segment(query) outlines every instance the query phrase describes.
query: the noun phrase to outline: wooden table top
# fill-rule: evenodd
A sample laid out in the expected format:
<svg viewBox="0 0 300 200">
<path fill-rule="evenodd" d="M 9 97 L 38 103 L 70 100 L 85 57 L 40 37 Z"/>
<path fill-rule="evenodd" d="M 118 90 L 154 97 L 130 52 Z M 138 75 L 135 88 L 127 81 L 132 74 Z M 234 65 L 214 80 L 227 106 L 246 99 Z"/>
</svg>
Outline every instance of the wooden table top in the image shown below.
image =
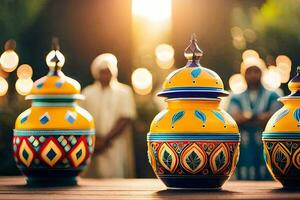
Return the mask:
<svg viewBox="0 0 300 200">
<path fill-rule="evenodd" d="M 146 199 L 148 200 L 153 199 L 157 200 L 162 199 L 215 199 L 300 199 L 300 191 L 288 191 L 282 190 L 280 184 L 274 181 L 230 181 L 226 183 L 221 191 L 183 191 L 167 190 L 165 186 L 157 179 L 85 179 L 79 179 L 79 186 L 46 188 L 30 188 L 25 186 L 25 178 L 21 177 L 0 177 L 0 199 L 32 199 L 30 200 L 37 199 L 41 200 L 48 199 L 82 199 L 86 200 L 93 199 L 104 199 L 108 200 L 113 199 L 127 199 L 125 200 Z"/>
</svg>

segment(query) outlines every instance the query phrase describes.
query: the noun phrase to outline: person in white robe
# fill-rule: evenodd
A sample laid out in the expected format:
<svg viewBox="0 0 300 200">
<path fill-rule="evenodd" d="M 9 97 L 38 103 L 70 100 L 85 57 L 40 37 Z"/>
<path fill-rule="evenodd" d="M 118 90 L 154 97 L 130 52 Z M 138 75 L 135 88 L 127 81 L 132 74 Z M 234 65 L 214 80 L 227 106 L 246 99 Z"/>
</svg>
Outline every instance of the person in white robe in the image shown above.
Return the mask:
<svg viewBox="0 0 300 200">
<path fill-rule="evenodd" d="M 125 178 L 134 177 L 133 143 L 131 129 L 130 125 L 132 120 L 136 117 L 136 111 L 134 98 L 132 90 L 130 87 L 117 81 L 118 70 L 117 67 L 117 60 L 115 56 L 111 54 L 102 54 L 95 58 L 91 65 L 91 72 L 95 80 L 95 82 L 83 89 L 82 93 L 86 98 L 85 100 L 80 102 L 80 105 L 91 113 L 94 118 L 96 135 L 95 150 L 94 155 L 88 168 L 84 174 L 85 177 L 100 178 Z"/>
</svg>

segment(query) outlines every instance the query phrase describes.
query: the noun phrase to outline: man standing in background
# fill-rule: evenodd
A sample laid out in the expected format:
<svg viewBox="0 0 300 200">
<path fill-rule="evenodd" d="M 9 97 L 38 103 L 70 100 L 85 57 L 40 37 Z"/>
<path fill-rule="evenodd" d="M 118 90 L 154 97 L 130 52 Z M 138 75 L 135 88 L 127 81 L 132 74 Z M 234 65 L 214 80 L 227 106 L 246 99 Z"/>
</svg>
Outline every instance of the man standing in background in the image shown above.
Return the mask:
<svg viewBox="0 0 300 200">
<path fill-rule="evenodd" d="M 85 101 L 80 102 L 81 106 L 91 113 L 94 118 L 95 124 L 96 139 L 94 156 L 91 161 L 90 165 L 86 171 L 85 176 L 95 178 L 123 178 L 134 177 L 134 172 L 133 145 L 130 127 L 131 120 L 135 118 L 136 114 L 135 104 L 132 89 L 128 86 L 117 81 L 118 72 L 117 65 L 117 60 L 114 55 L 106 53 L 100 55 L 95 58 L 91 65 L 91 72 L 95 80 L 93 84 L 88 86 L 83 90 L 82 94 L 86 97 Z"/>
<path fill-rule="evenodd" d="M 262 69 L 260 66 L 253 65 L 241 70 L 247 83 L 247 90 L 240 94 L 232 94 L 228 108 L 228 111 L 236 121 L 239 126 L 241 134 L 241 143 L 239 160 L 236 171 L 237 179 L 248 180 L 262 180 L 271 179 L 266 167 L 263 157 L 263 150 L 261 136 L 266 124 L 269 119 L 282 105 L 277 100 L 280 96 L 275 92 L 266 90 L 261 83 Z"/>
</svg>

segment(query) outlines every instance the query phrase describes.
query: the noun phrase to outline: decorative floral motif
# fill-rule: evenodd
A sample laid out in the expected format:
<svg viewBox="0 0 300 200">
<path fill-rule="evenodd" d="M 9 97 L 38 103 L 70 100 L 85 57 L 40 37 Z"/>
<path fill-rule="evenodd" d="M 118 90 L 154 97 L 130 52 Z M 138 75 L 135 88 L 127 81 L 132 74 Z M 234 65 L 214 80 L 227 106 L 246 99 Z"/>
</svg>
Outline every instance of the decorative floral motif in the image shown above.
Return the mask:
<svg viewBox="0 0 300 200">
<path fill-rule="evenodd" d="M 210 159 L 210 163 L 212 170 L 214 174 L 218 173 L 224 169 L 227 165 L 229 161 L 229 157 L 228 152 L 224 144 L 220 144 L 214 151 L 211 156 Z"/>
<path fill-rule="evenodd" d="M 181 163 L 184 168 L 184 169 L 193 174 L 194 174 L 202 170 L 204 167 L 207 161 L 206 155 L 196 143 L 193 143 L 182 152 L 181 157 Z"/>
<path fill-rule="evenodd" d="M 176 122 L 182 118 L 184 116 L 185 112 L 184 111 L 180 111 L 176 113 L 175 113 L 172 118 L 172 127 L 174 127 L 175 122 Z"/>
<path fill-rule="evenodd" d="M 191 72 L 191 74 L 193 78 L 197 78 L 200 74 L 202 70 L 201 69 L 200 67 L 195 67 Z"/>
<path fill-rule="evenodd" d="M 300 176 L 300 146 L 299 148 L 300 141 L 290 138 L 285 141 L 284 140 L 270 139 L 263 139 L 264 147 L 264 152 L 267 165 L 268 169 L 272 175 L 274 177 L 278 180 L 284 184 L 292 177 L 292 179 L 299 178 Z M 296 137 L 296 133 L 292 136 Z"/>
<path fill-rule="evenodd" d="M 206 121 L 206 117 L 205 113 L 201 112 L 203 111 L 195 110 L 194 113 L 197 119 L 198 118 L 201 122 L 202 120 L 203 125 L 205 126 Z"/>
<path fill-rule="evenodd" d="M 271 160 L 267 145 L 265 143 L 263 144 L 264 146 L 263 153 L 264 159 L 267 164 L 268 169 L 270 166 L 271 168 Z"/>
<path fill-rule="evenodd" d="M 280 143 L 278 143 L 274 148 L 272 155 L 272 159 L 274 163 L 274 164 L 277 168 L 282 174 L 286 174 L 285 173 L 289 166 L 291 161 L 289 153 L 287 149 Z"/>
<path fill-rule="evenodd" d="M 298 148 L 295 152 L 292 158 L 292 161 L 295 167 L 299 169 L 300 169 L 300 148 Z"/>
<path fill-rule="evenodd" d="M 175 151 L 166 143 L 164 143 L 159 150 L 158 155 L 159 162 L 160 162 L 162 166 L 170 172 L 172 173 L 176 170 L 178 163 L 178 157 Z"/>
<path fill-rule="evenodd" d="M 239 148 L 238 141 L 233 142 L 233 141 L 212 142 L 210 141 L 188 141 L 183 140 L 179 141 L 160 142 L 154 141 L 148 142 L 148 157 L 153 169 L 158 175 L 167 176 L 172 175 L 176 176 L 179 175 L 181 176 L 198 174 L 196 175 L 212 175 L 216 174 L 224 176 L 230 175 L 233 171 L 238 160 L 239 152 Z"/>
</svg>

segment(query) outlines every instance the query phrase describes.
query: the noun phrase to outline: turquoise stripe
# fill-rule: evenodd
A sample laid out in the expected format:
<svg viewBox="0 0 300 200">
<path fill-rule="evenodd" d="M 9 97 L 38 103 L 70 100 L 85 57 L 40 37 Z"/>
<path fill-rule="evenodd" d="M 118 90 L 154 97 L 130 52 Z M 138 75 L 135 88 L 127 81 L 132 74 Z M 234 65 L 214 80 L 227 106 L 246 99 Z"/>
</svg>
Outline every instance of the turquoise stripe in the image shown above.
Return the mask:
<svg viewBox="0 0 300 200">
<path fill-rule="evenodd" d="M 84 96 L 80 94 L 73 94 L 67 95 L 61 94 L 63 95 L 30 95 L 26 96 L 25 100 L 37 100 L 54 99 L 68 99 L 66 100 L 73 99 L 84 99 Z"/>
<path fill-rule="evenodd" d="M 38 136 L 61 135 L 93 135 L 95 134 L 95 130 L 94 129 L 88 130 L 16 130 L 15 128 L 14 132 L 14 136 L 32 136 L 30 135 Z"/>
<path fill-rule="evenodd" d="M 266 132 L 268 133 L 263 133 L 262 135 L 262 139 L 300 139 L 300 132 L 290 133 L 292 132 L 284 132 L 278 133 L 270 132 Z"/>
<path fill-rule="evenodd" d="M 66 103 L 68 102 L 63 103 L 55 102 L 32 102 L 32 106 L 39 107 L 72 107 L 76 105 L 76 103 L 72 102 Z"/>
<path fill-rule="evenodd" d="M 222 134 L 197 133 L 191 134 L 192 133 L 176 134 L 156 133 L 148 133 L 147 136 L 147 141 L 158 141 L 177 140 L 220 140 L 225 141 L 223 140 L 230 141 L 239 141 L 240 139 L 240 134 L 226 134 L 222 133 Z"/>
</svg>

